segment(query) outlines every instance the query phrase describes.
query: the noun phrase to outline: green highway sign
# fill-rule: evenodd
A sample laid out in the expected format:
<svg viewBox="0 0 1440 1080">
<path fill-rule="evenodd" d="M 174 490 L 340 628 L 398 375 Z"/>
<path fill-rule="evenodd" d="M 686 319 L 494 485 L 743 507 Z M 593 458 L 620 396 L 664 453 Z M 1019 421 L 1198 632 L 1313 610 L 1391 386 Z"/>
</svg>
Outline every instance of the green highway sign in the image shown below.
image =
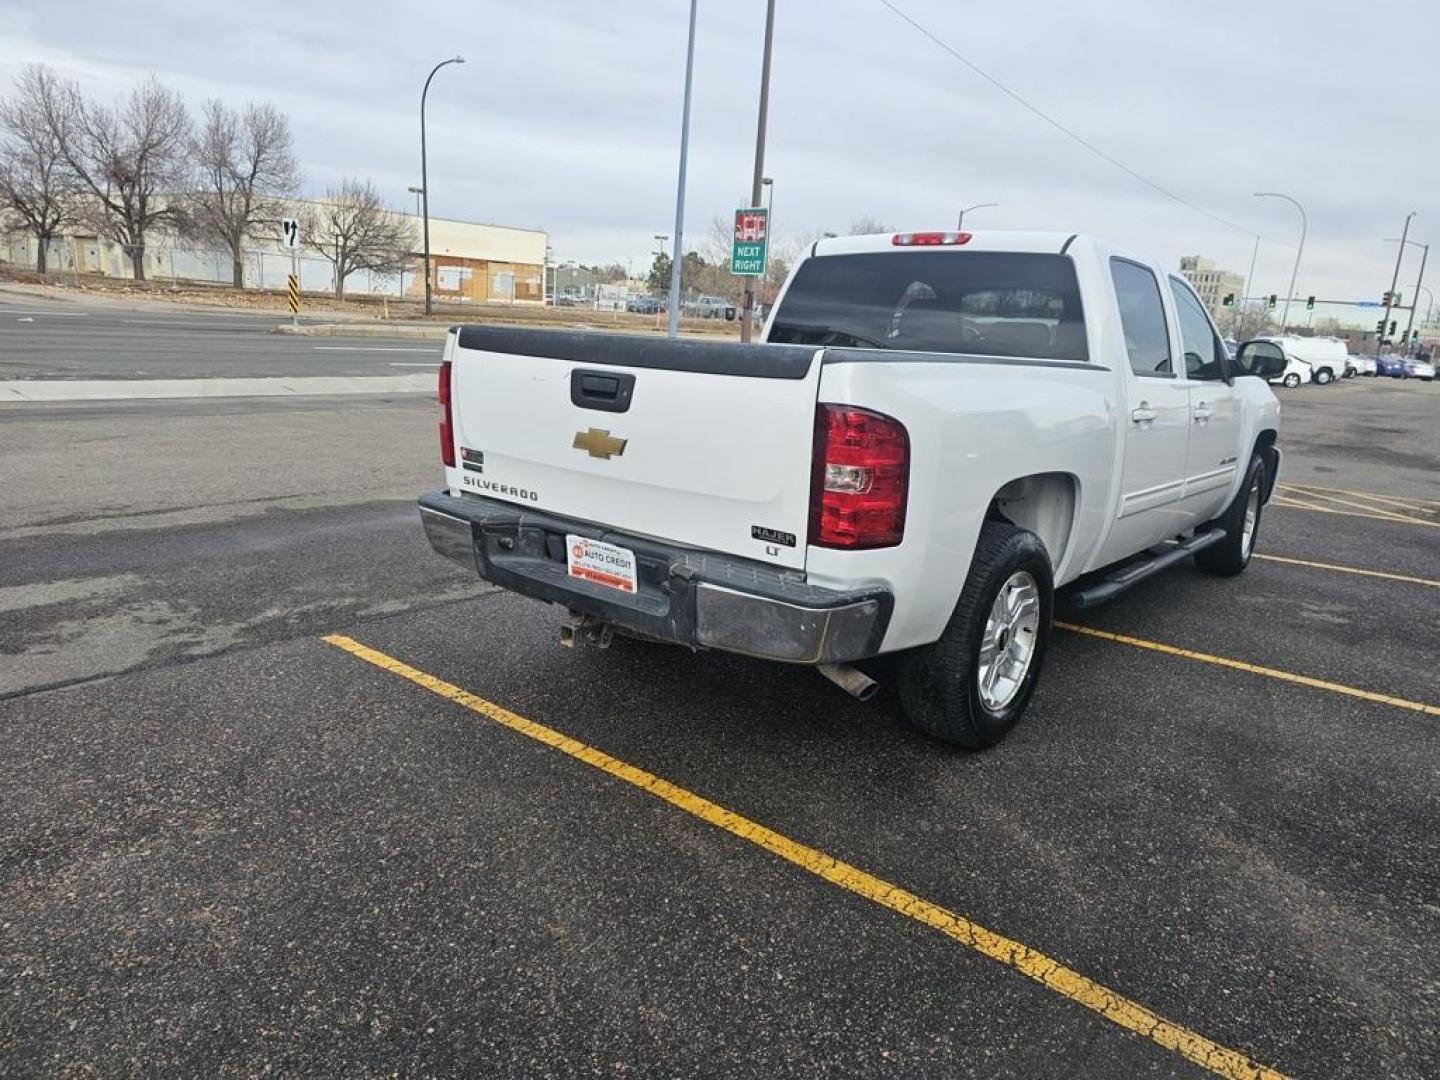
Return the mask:
<svg viewBox="0 0 1440 1080">
<path fill-rule="evenodd" d="M 768 211 L 762 207 L 737 209 L 735 213 L 731 269 L 731 274 L 746 276 L 764 276 L 766 268 L 768 241 Z"/>
</svg>

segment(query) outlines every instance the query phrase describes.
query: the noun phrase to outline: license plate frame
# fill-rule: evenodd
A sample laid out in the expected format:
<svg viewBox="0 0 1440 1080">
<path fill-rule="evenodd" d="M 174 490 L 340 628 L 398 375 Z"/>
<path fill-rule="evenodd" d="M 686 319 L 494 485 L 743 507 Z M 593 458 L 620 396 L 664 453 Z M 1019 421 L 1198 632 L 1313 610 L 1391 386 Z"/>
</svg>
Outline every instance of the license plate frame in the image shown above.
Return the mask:
<svg viewBox="0 0 1440 1080">
<path fill-rule="evenodd" d="M 635 595 L 638 591 L 637 561 L 633 550 L 614 544 L 568 533 L 565 537 L 567 572 L 570 577 L 600 585 L 627 595 Z"/>
</svg>

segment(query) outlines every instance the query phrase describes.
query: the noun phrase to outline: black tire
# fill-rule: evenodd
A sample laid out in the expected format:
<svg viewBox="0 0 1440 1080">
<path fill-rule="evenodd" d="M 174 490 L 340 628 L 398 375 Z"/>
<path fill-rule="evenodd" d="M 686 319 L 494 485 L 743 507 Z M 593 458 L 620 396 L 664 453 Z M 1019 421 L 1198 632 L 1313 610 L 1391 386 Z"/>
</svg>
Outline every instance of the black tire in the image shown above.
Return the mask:
<svg viewBox="0 0 1440 1080">
<path fill-rule="evenodd" d="M 1004 522 L 987 522 L 983 527 L 961 596 L 940 640 L 900 655 L 896 685 L 905 718 L 917 729 L 940 740 L 969 749 L 982 749 L 998 743 L 1015 727 L 1024 712 L 1040 674 L 1050 633 L 1054 599 L 1052 570 L 1045 547 L 1035 534 Z M 1006 631 L 1001 638 L 1001 650 L 1027 633 L 1033 641 L 1027 667 L 999 708 L 986 703 L 980 683 L 980 659 L 987 623 L 1003 587 L 1024 591 L 1025 584 L 1014 585 L 1021 573 L 1028 574 L 1036 590 L 1037 624 L 1032 631 Z"/>
<path fill-rule="evenodd" d="M 1225 528 L 1227 534 L 1224 540 L 1198 552 L 1194 557 L 1198 567 L 1208 573 L 1224 576 L 1233 576 L 1242 572 L 1249 563 L 1259 532 L 1267 479 L 1267 469 L 1263 458 L 1257 453 L 1252 456 L 1244 481 L 1231 504 L 1222 515 L 1209 524 L 1213 527 Z M 1248 539 L 1245 534 L 1245 521 L 1253 491 L 1254 495 L 1254 520 Z"/>
<path fill-rule="evenodd" d="M 1333 381 L 1333 372 L 1327 368 L 1321 368 L 1315 374 L 1314 381 L 1321 385 L 1326 385 Z"/>
<path fill-rule="evenodd" d="M 1282 381 L 1284 386 L 1292 389 L 1298 387 L 1301 381 L 1298 374 L 1292 372 L 1285 375 Z"/>
</svg>

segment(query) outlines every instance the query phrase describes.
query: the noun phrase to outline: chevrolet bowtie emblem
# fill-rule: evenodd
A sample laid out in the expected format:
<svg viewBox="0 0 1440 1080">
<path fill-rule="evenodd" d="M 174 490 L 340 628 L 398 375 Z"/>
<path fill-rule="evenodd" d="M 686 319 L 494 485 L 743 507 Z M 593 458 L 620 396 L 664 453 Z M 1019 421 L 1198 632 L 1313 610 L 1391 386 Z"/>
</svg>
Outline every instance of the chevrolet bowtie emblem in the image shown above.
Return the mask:
<svg viewBox="0 0 1440 1080">
<path fill-rule="evenodd" d="M 623 456 L 628 440 L 612 437 L 608 430 L 591 428 L 586 431 L 576 433 L 572 444 L 572 448 L 584 450 L 593 458 L 608 459 L 614 456 Z"/>
</svg>

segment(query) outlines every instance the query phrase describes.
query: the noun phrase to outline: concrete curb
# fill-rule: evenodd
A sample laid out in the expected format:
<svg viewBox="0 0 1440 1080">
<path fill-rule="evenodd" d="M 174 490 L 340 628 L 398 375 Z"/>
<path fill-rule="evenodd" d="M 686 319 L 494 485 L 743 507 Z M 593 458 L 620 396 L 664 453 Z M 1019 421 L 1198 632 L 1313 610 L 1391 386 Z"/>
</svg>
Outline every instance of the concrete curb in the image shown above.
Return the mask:
<svg viewBox="0 0 1440 1080">
<path fill-rule="evenodd" d="M 395 376 L 210 378 L 193 379 L 27 380 L 0 381 L 0 404 L 38 402 L 325 395 L 435 393 L 435 376 L 433 372 Z"/>
<path fill-rule="evenodd" d="M 287 322 L 276 326 L 271 332 L 275 333 L 305 336 L 332 337 L 340 336 L 349 337 L 432 340 L 443 340 L 448 334 L 449 324 L 436 323 L 432 324 L 320 323 L 294 326 Z"/>
</svg>

